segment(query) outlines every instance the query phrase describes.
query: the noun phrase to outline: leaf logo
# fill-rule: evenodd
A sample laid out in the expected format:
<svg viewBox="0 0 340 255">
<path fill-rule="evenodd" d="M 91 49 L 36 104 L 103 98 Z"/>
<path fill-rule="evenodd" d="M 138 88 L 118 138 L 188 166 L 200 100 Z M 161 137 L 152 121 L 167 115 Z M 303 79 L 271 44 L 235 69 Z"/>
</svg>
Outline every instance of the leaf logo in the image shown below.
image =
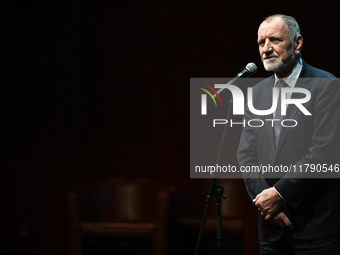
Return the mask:
<svg viewBox="0 0 340 255">
<path fill-rule="evenodd" d="M 204 83 L 198 82 L 197 83 L 204 85 L 212 91 L 216 96 L 218 98 L 221 105 L 222 106 L 221 98 L 220 97 L 215 89 L 209 85 Z M 206 89 L 199 87 L 197 87 L 197 88 L 202 90 L 206 92 L 213 100 L 215 104 L 216 107 L 217 105 L 216 101 L 213 95 Z"/>
</svg>

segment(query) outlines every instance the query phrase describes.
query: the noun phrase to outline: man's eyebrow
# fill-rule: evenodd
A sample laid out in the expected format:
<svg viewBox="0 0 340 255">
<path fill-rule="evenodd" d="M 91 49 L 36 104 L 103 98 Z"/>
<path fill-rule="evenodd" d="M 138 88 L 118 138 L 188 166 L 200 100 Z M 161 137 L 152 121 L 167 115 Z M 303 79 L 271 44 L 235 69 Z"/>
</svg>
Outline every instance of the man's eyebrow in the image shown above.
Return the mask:
<svg viewBox="0 0 340 255">
<path fill-rule="evenodd" d="M 284 37 L 285 36 L 273 35 L 268 38 L 275 39 L 283 39 Z"/>
<path fill-rule="evenodd" d="M 257 43 L 259 43 L 265 39 L 261 37 L 261 39 L 260 37 L 257 41 Z"/>
<path fill-rule="evenodd" d="M 284 39 L 284 36 L 274 35 L 272 35 L 267 38 L 271 39 Z M 263 40 L 265 39 L 263 38 L 262 37 L 258 39 L 257 42 L 258 43 L 262 41 Z"/>
</svg>

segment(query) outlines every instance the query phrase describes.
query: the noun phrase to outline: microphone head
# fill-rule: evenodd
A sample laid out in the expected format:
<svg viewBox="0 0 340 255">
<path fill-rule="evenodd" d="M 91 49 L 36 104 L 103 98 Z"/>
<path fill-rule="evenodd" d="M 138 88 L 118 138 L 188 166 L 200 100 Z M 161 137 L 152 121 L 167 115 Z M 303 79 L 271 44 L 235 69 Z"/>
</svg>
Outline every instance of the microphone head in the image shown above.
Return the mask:
<svg viewBox="0 0 340 255">
<path fill-rule="evenodd" d="M 251 75 L 256 73 L 257 71 L 257 67 L 254 63 L 250 62 L 252 63 L 248 63 L 246 66 L 246 68 L 250 73 Z"/>
</svg>

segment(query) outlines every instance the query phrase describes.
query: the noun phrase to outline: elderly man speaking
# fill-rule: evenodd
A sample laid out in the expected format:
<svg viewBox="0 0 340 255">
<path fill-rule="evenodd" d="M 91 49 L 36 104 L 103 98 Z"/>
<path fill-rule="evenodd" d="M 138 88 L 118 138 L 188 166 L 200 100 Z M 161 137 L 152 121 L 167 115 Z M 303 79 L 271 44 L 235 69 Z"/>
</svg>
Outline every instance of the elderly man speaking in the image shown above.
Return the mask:
<svg viewBox="0 0 340 255">
<path fill-rule="evenodd" d="M 253 127 L 248 125 L 243 128 L 238 151 L 238 161 L 240 166 L 289 166 L 291 171 L 270 175 L 256 171 L 243 174 L 246 188 L 254 204 L 258 210 L 258 223 L 261 254 L 340 254 L 340 184 L 339 179 L 329 178 L 317 178 L 317 174 L 306 178 L 298 173 L 308 171 L 306 167 L 320 164 L 330 169 L 340 162 L 340 82 L 331 73 L 312 67 L 301 58 L 301 53 L 304 41 L 298 24 L 293 17 L 278 14 L 267 17 L 261 24 L 258 30 L 258 37 L 259 53 L 265 69 L 274 74 L 253 87 L 253 100 L 254 108 L 261 110 L 272 108 L 273 89 L 277 89 L 278 103 L 276 111 L 269 116 L 258 116 L 253 114 L 246 105 L 244 118 L 247 124 L 249 119 L 276 119 L 276 122 L 268 122 L 262 127 Z M 311 92 L 311 99 L 303 105 L 312 115 L 305 115 L 294 105 L 290 105 L 285 109 L 286 115 L 282 114 L 281 97 L 281 93 L 286 88 L 304 88 Z M 284 119 L 292 119 L 298 124 L 288 127 L 281 124 Z M 287 98 L 299 98 L 299 93 L 286 93 Z"/>
</svg>

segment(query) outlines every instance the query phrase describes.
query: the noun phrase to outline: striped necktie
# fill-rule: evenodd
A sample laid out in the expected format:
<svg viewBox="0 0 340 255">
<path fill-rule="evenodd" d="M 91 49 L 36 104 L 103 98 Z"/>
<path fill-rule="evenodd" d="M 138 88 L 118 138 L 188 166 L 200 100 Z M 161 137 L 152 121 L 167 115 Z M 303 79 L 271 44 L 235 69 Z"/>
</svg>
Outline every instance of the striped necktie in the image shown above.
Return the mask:
<svg viewBox="0 0 340 255">
<path fill-rule="evenodd" d="M 286 82 L 280 79 L 281 80 L 278 80 L 275 87 L 277 87 L 279 90 L 279 94 L 278 99 L 277 106 L 275 114 L 275 119 L 277 119 L 280 121 L 275 121 L 274 124 L 274 129 L 275 143 L 276 147 L 277 147 L 281 130 L 281 122 L 282 122 L 284 118 L 285 117 L 281 115 L 281 88 L 283 87 L 287 87 L 288 85 Z"/>
</svg>

